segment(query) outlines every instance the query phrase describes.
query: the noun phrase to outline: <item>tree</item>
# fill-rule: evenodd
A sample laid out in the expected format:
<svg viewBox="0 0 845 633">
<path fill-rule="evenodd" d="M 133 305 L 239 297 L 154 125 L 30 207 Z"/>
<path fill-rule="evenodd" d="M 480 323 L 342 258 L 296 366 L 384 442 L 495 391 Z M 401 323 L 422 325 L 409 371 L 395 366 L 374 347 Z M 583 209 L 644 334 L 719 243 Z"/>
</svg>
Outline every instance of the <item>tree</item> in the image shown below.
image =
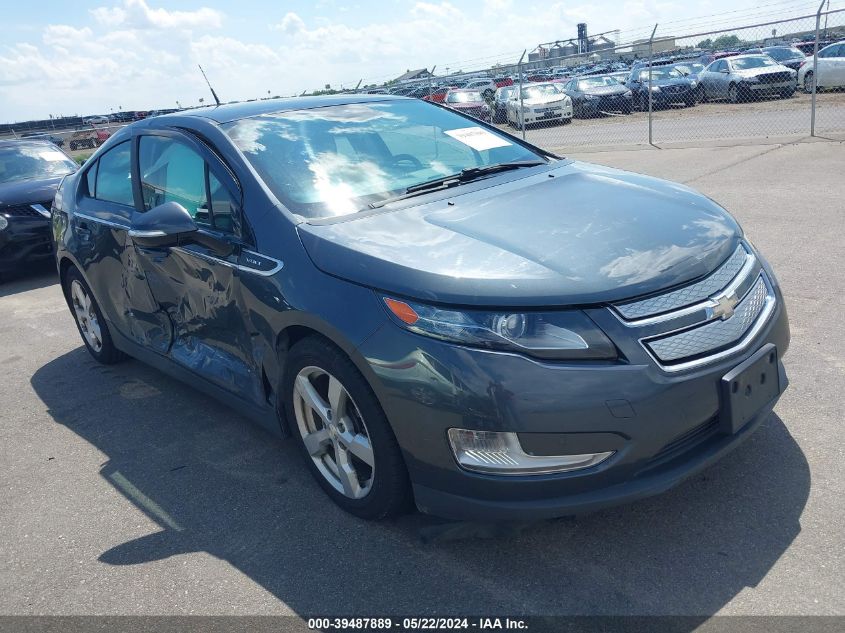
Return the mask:
<svg viewBox="0 0 845 633">
<path fill-rule="evenodd" d="M 736 47 L 743 42 L 738 36 L 734 35 L 724 35 L 717 38 L 713 41 L 713 46 L 716 48 L 727 49 Z"/>
<path fill-rule="evenodd" d="M 708 38 L 707 39 L 700 41 L 697 45 L 698 48 L 703 49 L 709 49 L 713 47 L 713 43 L 712 39 Z"/>
</svg>

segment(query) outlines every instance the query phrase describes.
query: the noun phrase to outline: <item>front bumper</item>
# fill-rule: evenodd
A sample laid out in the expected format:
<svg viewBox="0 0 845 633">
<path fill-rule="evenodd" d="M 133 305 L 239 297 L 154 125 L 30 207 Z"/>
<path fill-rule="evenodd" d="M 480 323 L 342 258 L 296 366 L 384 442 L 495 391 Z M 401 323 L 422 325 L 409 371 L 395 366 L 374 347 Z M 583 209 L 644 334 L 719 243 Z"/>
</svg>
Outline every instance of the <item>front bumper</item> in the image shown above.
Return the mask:
<svg viewBox="0 0 845 633">
<path fill-rule="evenodd" d="M 750 82 L 743 82 L 743 85 L 754 93 L 777 92 L 788 90 L 793 90 L 797 89 L 797 77 L 789 80 L 770 83 L 764 83 L 760 82 L 756 83 Z"/>
<path fill-rule="evenodd" d="M 8 226 L 0 232 L 0 273 L 18 272 L 25 263 L 45 260 L 52 257 L 53 250 L 49 219 L 40 217 L 18 216 L 4 216 L 8 222 Z"/>
<path fill-rule="evenodd" d="M 530 107 L 524 114 L 524 119 L 525 123 L 536 123 L 567 120 L 573 118 L 573 111 L 571 101 L 568 105 L 560 106 L 544 106 Z"/>
<path fill-rule="evenodd" d="M 720 381 L 723 376 L 769 342 L 775 344 L 780 359 L 789 345 L 789 329 L 782 297 L 777 290 L 777 307 L 754 341 L 740 353 L 716 363 L 673 374 L 661 370 L 636 340 L 621 342 L 611 334 L 627 361 L 582 363 L 542 362 L 515 354 L 497 353 L 457 346 L 411 334 L 389 322 L 359 347 L 377 378 L 374 387 L 405 456 L 418 507 L 425 512 L 449 518 L 467 520 L 527 520 L 582 513 L 660 493 L 710 465 L 745 439 L 766 417 L 778 398 L 771 401 L 735 434 L 726 434 L 720 424 Z M 588 469 L 548 475 L 504 476 L 470 472 L 459 468 L 446 441 L 448 428 L 516 432 L 526 451 L 547 455 L 615 451 L 609 460 Z M 614 316 L 605 308 L 590 310 L 590 315 L 607 333 L 612 333 Z M 786 375 L 778 359 L 782 387 L 786 386 Z"/>
</svg>

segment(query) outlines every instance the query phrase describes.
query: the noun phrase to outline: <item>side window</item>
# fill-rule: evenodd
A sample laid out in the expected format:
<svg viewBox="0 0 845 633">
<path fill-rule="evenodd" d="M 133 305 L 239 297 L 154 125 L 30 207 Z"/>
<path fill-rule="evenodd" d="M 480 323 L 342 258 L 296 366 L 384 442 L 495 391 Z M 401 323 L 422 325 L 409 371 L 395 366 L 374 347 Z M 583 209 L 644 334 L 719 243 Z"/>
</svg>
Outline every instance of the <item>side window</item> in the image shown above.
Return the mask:
<svg viewBox="0 0 845 633">
<path fill-rule="evenodd" d="M 95 187 L 94 192 L 96 199 L 130 206 L 134 206 L 131 176 L 130 142 L 126 141 L 114 147 L 100 157 L 96 168 Z"/>
<path fill-rule="evenodd" d="M 204 160 L 199 154 L 182 142 L 167 137 L 155 136 L 141 136 L 139 144 L 139 166 L 143 202 L 145 211 L 167 202 L 176 202 L 185 208 L 192 216 L 198 225 L 232 233 L 235 227 L 235 203 L 226 189 L 209 170 Z"/>
</svg>

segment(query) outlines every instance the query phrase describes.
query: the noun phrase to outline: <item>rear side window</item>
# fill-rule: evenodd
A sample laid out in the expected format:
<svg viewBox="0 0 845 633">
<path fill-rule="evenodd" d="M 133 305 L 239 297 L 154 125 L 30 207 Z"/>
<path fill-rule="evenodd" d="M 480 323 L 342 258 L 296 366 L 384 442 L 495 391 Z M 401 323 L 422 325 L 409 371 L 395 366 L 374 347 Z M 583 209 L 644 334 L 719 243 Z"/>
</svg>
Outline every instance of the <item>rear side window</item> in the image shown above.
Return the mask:
<svg viewBox="0 0 845 633">
<path fill-rule="evenodd" d="M 90 189 L 92 172 L 96 172 L 93 195 L 96 199 L 120 204 L 128 206 L 134 206 L 131 176 L 131 161 L 130 142 L 126 141 L 114 147 L 100 157 L 97 164 L 88 171 L 88 179 L 89 193 L 92 193 Z"/>
<path fill-rule="evenodd" d="M 189 146 L 177 140 L 159 136 L 142 136 L 139 145 L 139 164 L 144 211 L 168 202 L 176 202 L 187 210 L 198 225 L 228 232 L 235 232 L 235 205 L 228 191 L 209 170 L 204 159 Z"/>
</svg>

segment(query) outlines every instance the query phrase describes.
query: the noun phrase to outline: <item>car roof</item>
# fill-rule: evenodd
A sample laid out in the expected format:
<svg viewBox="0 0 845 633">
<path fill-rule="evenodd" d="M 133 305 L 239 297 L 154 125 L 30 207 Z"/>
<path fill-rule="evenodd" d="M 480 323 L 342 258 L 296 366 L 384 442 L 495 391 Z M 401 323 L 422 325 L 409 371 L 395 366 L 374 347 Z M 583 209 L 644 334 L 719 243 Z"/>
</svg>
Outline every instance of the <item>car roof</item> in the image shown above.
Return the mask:
<svg viewBox="0 0 845 633">
<path fill-rule="evenodd" d="M 45 145 L 51 148 L 56 147 L 51 141 L 44 139 L 26 138 L 24 139 L 0 139 L 0 147 L 19 145 L 17 146 L 30 145 Z"/>
<path fill-rule="evenodd" d="M 273 99 L 258 101 L 227 104 L 199 108 L 162 115 L 155 117 L 161 120 L 170 117 L 194 117 L 210 119 L 218 123 L 227 123 L 236 120 L 274 113 L 331 106 L 365 103 L 373 103 L 404 99 L 404 97 L 396 95 L 359 94 L 345 94 L 341 95 L 310 96 Z"/>
</svg>

